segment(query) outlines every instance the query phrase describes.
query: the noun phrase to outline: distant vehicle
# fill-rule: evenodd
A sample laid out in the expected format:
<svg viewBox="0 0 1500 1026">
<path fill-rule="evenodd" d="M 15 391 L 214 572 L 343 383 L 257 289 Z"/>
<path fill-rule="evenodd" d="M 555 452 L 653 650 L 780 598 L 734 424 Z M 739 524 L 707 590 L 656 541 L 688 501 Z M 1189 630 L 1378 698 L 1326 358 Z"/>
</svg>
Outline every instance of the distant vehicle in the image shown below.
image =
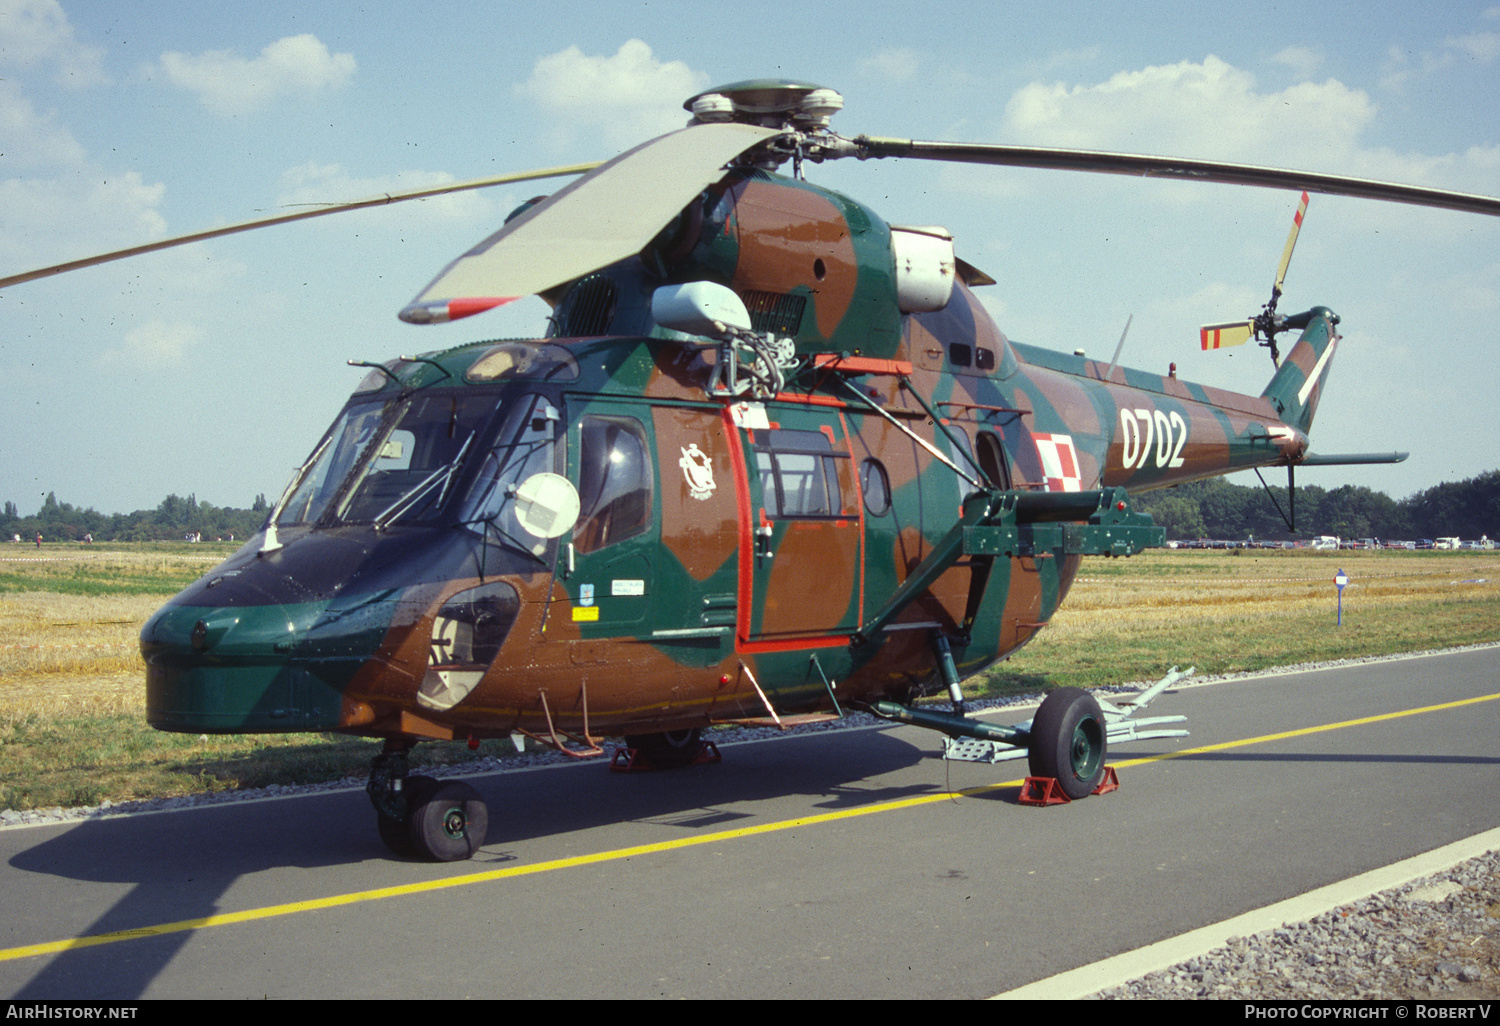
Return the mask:
<svg viewBox="0 0 1500 1026">
<path fill-rule="evenodd" d="M 1432 539 L 1420 539 L 1416 544 L 1416 549 L 1429 550 L 1434 548 L 1434 543 Z"/>
<path fill-rule="evenodd" d="M 1309 547 L 1315 550 L 1337 550 L 1339 547 L 1339 539 L 1335 536 L 1319 536 L 1313 539 Z"/>
<path fill-rule="evenodd" d="M 1440 550 L 1458 550 L 1461 546 L 1461 542 L 1459 538 L 1455 537 L 1444 537 L 1436 539 L 1433 547 Z"/>
</svg>

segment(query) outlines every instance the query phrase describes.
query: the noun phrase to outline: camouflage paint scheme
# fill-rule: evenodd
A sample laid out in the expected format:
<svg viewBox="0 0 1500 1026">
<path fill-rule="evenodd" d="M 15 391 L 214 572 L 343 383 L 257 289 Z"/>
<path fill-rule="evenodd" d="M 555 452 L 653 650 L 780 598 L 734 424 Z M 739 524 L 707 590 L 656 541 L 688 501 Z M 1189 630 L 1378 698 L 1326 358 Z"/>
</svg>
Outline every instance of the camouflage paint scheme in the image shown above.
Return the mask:
<svg viewBox="0 0 1500 1026">
<path fill-rule="evenodd" d="M 1063 602 L 1085 551 L 1131 552 L 1140 542 L 1072 545 L 1069 525 L 995 527 L 965 499 L 977 490 L 894 423 L 898 422 L 1003 497 L 1120 487 L 1134 492 L 1301 457 L 1337 338 L 1331 311 L 1309 311 L 1302 335 L 1260 398 L 1229 393 L 1143 372 L 1103 364 L 1008 342 L 961 280 L 941 311 L 904 314 L 897 309 L 891 228 L 868 208 L 830 191 L 761 171 L 736 169 L 687 209 L 639 255 L 556 290 L 551 338 L 523 343 L 477 343 L 375 370 L 349 405 L 424 399 L 451 405 L 450 439 L 463 402 L 484 409 L 437 502 L 459 510 L 484 488 L 483 452 L 503 465 L 528 431 L 527 456 L 586 491 L 584 477 L 608 475 L 584 449 L 606 436 L 645 457 L 621 535 L 614 514 L 586 508 L 575 528 L 551 540 L 503 533 L 501 512 L 342 522 L 282 520 L 269 547 L 264 533 L 179 595 L 143 627 L 150 722 L 161 729 L 196 732 L 337 731 L 393 739 L 491 738 L 521 731 L 556 742 L 800 715 L 886 698 L 907 702 L 935 683 L 934 630 L 949 638 L 961 676 L 978 671 L 1030 641 Z M 705 391 L 716 348 L 652 323 L 650 295 L 661 284 L 698 280 L 725 283 L 743 298 L 758 328 L 792 338 L 799 363 L 781 394 L 755 402 L 712 397 Z M 821 476 L 812 509 L 783 515 L 774 489 L 784 467 Z M 473 684 L 451 705 L 418 697 L 436 673 Z M 949 557 L 934 557 L 964 515 L 973 526 Z M 936 573 L 928 586 L 899 590 L 924 569 Z M 1088 520 L 1052 507 L 1038 521 Z M 494 491 L 496 510 L 517 498 Z"/>
</svg>

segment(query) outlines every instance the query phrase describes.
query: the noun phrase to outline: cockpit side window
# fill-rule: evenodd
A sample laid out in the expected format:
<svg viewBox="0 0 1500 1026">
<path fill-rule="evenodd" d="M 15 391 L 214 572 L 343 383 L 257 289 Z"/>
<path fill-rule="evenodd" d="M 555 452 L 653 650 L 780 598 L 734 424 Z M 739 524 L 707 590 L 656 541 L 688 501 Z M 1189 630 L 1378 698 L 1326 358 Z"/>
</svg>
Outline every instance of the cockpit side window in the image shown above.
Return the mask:
<svg viewBox="0 0 1500 1026">
<path fill-rule="evenodd" d="M 525 394 L 508 401 L 509 410 L 502 428 L 480 460 L 478 469 L 456 511 L 457 521 L 480 530 L 498 534 L 533 551 L 547 547 L 521 527 L 517 518 L 515 496 L 518 487 L 538 472 L 558 473 L 563 469 L 562 422 L 561 413 L 549 399 L 540 394 Z"/>
<path fill-rule="evenodd" d="M 582 513 L 574 535 L 574 544 L 578 551 L 588 553 L 642 533 L 649 527 L 652 513 L 653 469 L 644 427 L 633 417 L 589 415 L 580 422 L 579 487 Z"/>
</svg>

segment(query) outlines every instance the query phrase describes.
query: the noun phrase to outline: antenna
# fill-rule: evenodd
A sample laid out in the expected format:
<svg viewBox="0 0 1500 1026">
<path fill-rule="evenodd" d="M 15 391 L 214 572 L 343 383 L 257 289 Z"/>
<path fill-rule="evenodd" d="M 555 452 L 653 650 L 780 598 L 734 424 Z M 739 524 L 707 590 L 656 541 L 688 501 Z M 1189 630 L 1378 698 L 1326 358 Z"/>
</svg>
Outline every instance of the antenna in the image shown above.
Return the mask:
<svg viewBox="0 0 1500 1026">
<path fill-rule="evenodd" d="M 1127 322 L 1121 336 L 1113 355 L 1112 361 L 1104 375 L 1103 380 L 1109 382 L 1112 376 L 1113 371 L 1118 364 L 1121 352 L 1133 318 L 1133 314 L 1127 317 Z"/>
</svg>

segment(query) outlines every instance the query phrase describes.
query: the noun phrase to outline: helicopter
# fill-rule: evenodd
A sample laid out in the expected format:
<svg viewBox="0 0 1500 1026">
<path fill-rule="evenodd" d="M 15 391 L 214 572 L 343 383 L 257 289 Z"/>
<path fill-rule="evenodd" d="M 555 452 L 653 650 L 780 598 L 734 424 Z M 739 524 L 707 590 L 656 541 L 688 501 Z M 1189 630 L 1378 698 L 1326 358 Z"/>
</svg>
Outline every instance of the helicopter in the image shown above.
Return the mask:
<svg viewBox="0 0 1500 1026">
<path fill-rule="evenodd" d="M 1163 531 L 1132 506 L 1132 494 L 1251 468 L 1390 461 L 1405 454 L 1312 454 L 1308 436 L 1340 340 L 1338 315 L 1324 305 L 1286 316 L 1276 309 L 1310 190 L 1500 215 L 1500 199 L 1328 175 L 1148 156 L 841 136 L 829 129 L 842 97 L 813 83 L 770 79 L 720 85 L 686 101 L 690 124 L 602 163 L 540 170 L 260 219 L 0 279 L 0 287 L 229 232 L 501 182 L 581 174 L 557 193 L 527 202 L 497 231 L 446 266 L 398 315 L 411 325 L 450 322 L 535 294 L 552 306 L 544 337 L 480 342 L 362 365 L 369 371 L 282 493 L 257 536 L 154 614 L 141 630 L 149 723 L 161 730 L 197 733 L 337 732 L 382 740 L 367 786 L 381 840 L 396 854 L 450 862 L 472 856 L 489 833 L 489 810 L 473 786 L 409 773 L 409 752 L 421 741 L 527 738 L 577 756 L 604 755 L 603 739 L 623 737 L 629 764 L 670 769 L 711 756 L 703 731 L 721 723 L 790 726 L 861 710 L 943 732 L 953 758 L 1026 758 L 1032 775 L 1077 800 L 1102 788 L 1110 743 L 1183 733 L 1134 716 L 1176 673 L 1123 709 L 1075 687 L 1051 690 L 1030 722 L 1000 727 L 968 714 L 958 683 L 1028 644 L 1063 603 L 1085 556 L 1123 557 L 1164 543 Z M 1273 374 L 1259 396 L 1231 392 L 1104 362 L 1009 341 L 974 294 L 995 280 L 960 258 L 946 228 L 891 225 L 865 204 L 807 181 L 808 164 L 896 157 L 1304 189 L 1268 305 L 1254 317 L 1201 328 L 1203 349 L 1258 340 L 1272 352 Z M 950 710 L 916 703 L 946 688 Z M 1283 359 L 1276 340 L 1297 333 Z"/>
</svg>

